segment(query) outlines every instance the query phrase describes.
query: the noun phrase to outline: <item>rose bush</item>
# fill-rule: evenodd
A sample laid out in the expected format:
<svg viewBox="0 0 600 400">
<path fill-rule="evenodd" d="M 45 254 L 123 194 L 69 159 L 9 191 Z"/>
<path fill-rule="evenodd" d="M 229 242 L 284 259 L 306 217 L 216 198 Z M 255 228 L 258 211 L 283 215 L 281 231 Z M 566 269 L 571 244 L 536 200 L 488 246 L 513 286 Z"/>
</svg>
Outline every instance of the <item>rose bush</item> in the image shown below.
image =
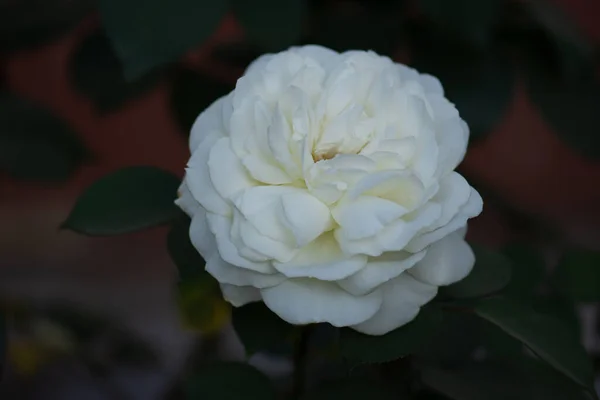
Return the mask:
<svg viewBox="0 0 600 400">
<path fill-rule="evenodd" d="M 445 97 L 439 80 L 371 52 L 357 51 L 338 53 L 319 46 L 305 46 L 258 58 L 238 81 L 234 91 L 211 104 L 196 120 L 190 136 L 191 159 L 176 203 L 191 216 L 190 240 L 205 259 L 207 271 L 220 282 L 224 298 L 235 306 L 262 300 L 272 311 L 291 324 L 326 322 L 373 335 L 382 335 L 414 319 L 422 306 L 435 296 L 439 286 L 451 284 L 467 276 L 474 263 L 474 255 L 464 239 L 467 220 L 482 212 L 482 197 L 454 170 L 464 156 L 470 131 L 454 106 Z"/>
</svg>

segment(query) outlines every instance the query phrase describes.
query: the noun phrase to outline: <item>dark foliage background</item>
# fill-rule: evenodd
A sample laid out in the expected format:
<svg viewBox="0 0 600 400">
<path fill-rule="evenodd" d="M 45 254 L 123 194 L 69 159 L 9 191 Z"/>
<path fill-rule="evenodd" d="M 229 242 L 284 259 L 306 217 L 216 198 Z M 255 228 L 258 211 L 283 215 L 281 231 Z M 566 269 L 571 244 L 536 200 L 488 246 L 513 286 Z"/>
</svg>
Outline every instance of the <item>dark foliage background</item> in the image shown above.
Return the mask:
<svg viewBox="0 0 600 400">
<path fill-rule="evenodd" d="M 173 374 L 191 352 L 204 363 L 207 349 L 190 352 L 196 342 L 181 332 L 173 288 L 178 278 L 164 244 L 165 228 L 104 239 L 89 239 L 56 229 L 63 222 L 73 230 L 98 235 L 130 232 L 173 219 L 177 210 L 164 206 L 177 183 L 170 171 L 180 177 L 187 156 L 186 135 L 197 114 L 218 97 L 230 91 L 248 63 L 262 53 L 281 50 L 296 44 L 318 43 L 337 50 L 370 49 L 438 76 L 471 129 L 470 153 L 459 169 L 484 196 L 487 208 L 468 234 L 471 241 L 501 251 L 512 265 L 512 278 L 503 292 L 541 312 L 555 317 L 580 336 L 594 358 L 598 349 L 596 304 L 600 297 L 600 221 L 597 159 L 600 155 L 600 88 L 597 74 L 600 6 L 593 1 L 507 0 L 381 0 L 377 1 L 241 0 L 122 0 L 0 0 L 0 166 L 2 198 L 0 235 L 0 297 L 12 322 L 17 308 L 28 322 L 18 329 L 11 325 L 8 351 L 0 352 L 10 369 L 32 370 L 25 377 L 8 370 L 11 391 L 22 392 L 24 386 L 35 397 L 32 380 L 49 360 L 70 358 L 86 366 L 83 380 L 92 379 L 96 393 L 106 392 L 105 378 L 123 365 L 144 370 L 155 368 L 155 351 L 173 356 L 168 368 L 157 369 L 165 383 L 151 394 L 160 398 L 171 388 Z M 522 345 L 497 335 L 493 319 L 444 314 L 436 348 L 418 355 L 428 361 L 414 380 L 426 387 L 422 398 L 472 399 L 516 396 L 504 382 L 519 382 L 526 370 L 528 382 L 516 385 L 529 398 L 574 398 L 571 385 L 536 360 L 508 357 L 522 352 Z M 225 320 L 227 313 L 218 301 L 207 310 L 197 306 L 210 300 L 188 296 L 181 281 L 179 307 L 202 315 L 186 315 L 186 324 L 207 328 L 206 321 Z M 120 199 L 100 190 L 66 219 L 81 192 L 100 177 L 127 166 L 118 176 Z M 147 325 L 173 326 L 160 334 L 151 351 L 143 339 L 113 333 L 137 318 L 142 333 L 154 329 Z M 202 375 L 186 392 L 189 398 L 203 398 L 226 389 L 216 376 Z M 108 390 L 108 398 L 141 398 L 140 380 L 129 377 Z M 117 226 L 99 210 L 87 214 L 85 206 L 98 207 L 98 199 L 131 217 L 127 226 Z M 372 381 L 364 385 L 326 388 L 321 396 L 374 394 Z M 360 353 L 361 343 L 347 346 L 346 360 L 381 362 L 392 353 Z M 237 330 L 245 333 L 244 345 L 264 349 L 237 310 Z M 494 355 L 495 365 L 474 365 L 467 355 L 481 348 Z M 94 351 L 97 344 L 77 331 L 80 325 L 96 327 L 105 351 Z M 61 334 L 35 334 L 38 319 L 55 321 Z M 110 315 L 110 320 L 95 326 L 94 318 L 77 323 L 92 307 Z M 236 365 L 230 367 L 242 382 L 254 373 Z M 69 317 L 60 319 L 46 305 L 70 310 Z M 286 328 L 265 321 L 281 338 Z M 390 374 L 405 374 L 407 367 L 400 362 Z M 128 185 L 130 181 L 154 182 L 153 187 Z M 124 294 L 113 302 L 106 299 L 119 290 Z M 169 248 L 176 264 L 181 250 Z M 567 369 L 577 377 L 577 361 Z M 491 282 L 501 282 L 503 267 Z M 454 289 L 460 296 L 473 288 Z M 271 352 L 290 352 L 286 345 Z M 143 204 L 143 198 L 154 198 L 153 204 Z M 491 266 L 500 262 L 496 251 Z M 554 332 L 551 326 L 537 336 Z M 169 344 L 179 340 L 189 347 Z M 168 237 L 178 235 L 175 225 Z"/>
</svg>

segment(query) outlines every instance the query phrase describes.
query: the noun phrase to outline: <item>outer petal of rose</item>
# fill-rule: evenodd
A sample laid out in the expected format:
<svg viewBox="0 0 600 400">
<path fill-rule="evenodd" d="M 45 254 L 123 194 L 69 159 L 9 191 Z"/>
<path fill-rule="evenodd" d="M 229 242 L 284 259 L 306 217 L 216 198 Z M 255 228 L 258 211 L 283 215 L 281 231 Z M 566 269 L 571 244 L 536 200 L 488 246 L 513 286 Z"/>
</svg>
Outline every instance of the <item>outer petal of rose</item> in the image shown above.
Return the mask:
<svg viewBox="0 0 600 400">
<path fill-rule="evenodd" d="M 480 195 L 475 189 L 471 188 L 471 193 L 469 199 L 454 218 L 450 220 L 448 224 L 430 232 L 426 232 L 417 236 L 406 245 L 406 250 L 412 252 L 416 252 L 420 251 L 429 245 L 441 239 L 447 235 L 461 228 L 466 224 L 467 220 L 480 214 L 483 206 L 483 201 Z"/>
<path fill-rule="evenodd" d="M 364 296 L 354 296 L 345 291 L 334 283 L 304 278 L 306 279 L 289 279 L 276 286 L 261 290 L 262 296 L 266 305 L 281 318 L 290 323 L 298 325 L 326 322 L 336 327 L 340 327 L 358 324 L 370 318 L 379 310 L 382 300 L 382 293 L 378 290 Z"/>
<path fill-rule="evenodd" d="M 220 286 L 223 297 L 227 301 L 236 307 L 240 307 L 244 305 L 252 302 L 256 302 L 261 300 L 260 290 L 254 287 L 248 286 L 238 286 L 227 284 L 221 284 Z"/>
<path fill-rule="evenodd" d="M 439 79 L 429 74 L 424 73 L 419 75 L 418 79 L 420 83 L 423 87 L 426 93 L 431 93 L 440 95 L 444 95 L 444 91 Z"/>
<path fill-rule="evenodd" d="M 228 134 L 226 124 L 228 118 L 230 118 L 231 112 L 231 96 L 223 96 L 215 101 L 198 116 L 191 129 L 189 144 L 191 153 L 194 153 L 197 148 L 206 137 L 210 134 L 216 134 L 220 137 L 226 136 Z"/>
<path fill-rule="evenodd" d="M 432 200 L 442 205 L 442 214 L 440 218 L 434 225 L 430 227 L 432 230 L 447 225 L 459 212 L 466 204 L 471 196 L 471 188 L 466 180 L 459 174 L 455 172 L 452 172 L 445 176 L 440 182 L 439 188 Z"/>
<path fill-rule="evenodd" d="M 184 179 L 178 190 L 178 197 L 175 201 L 175 204 L 183 210 L 188 216 L 193 217 L 196 210 L 200 205 L 193 197 L 186 183 Z"/>
<path fill-rule="evenodd" d="M 216 190 L 210 177 L 209 168 L 207 161 L 213 145 L 218 141 L 221 136 L 215 132 L 211 132 L 193 152 L 186 169 L 186 182 L 190 191 L 195 199 L 207 210 L 211 212 L 223 215 L 231 215 L 231 208 Z"/>
<path fill-rule="evenodd" d="M 218 252 L 225 261 L 236 266 L 240 267 L 240 269 L 245 269 L 262 273 L 270 274 L 276 271 L 269 262 L 254 262 L 240 256 L 235 246 L 232 242 L 230 237 L 232 224 L 230 219 L 216 214 L 208 214 L 207 217 L 210 230 L 215 234 Z"/>
<path fill-rule="evenodd" d="M 291 50 L 295 51 L 301 55 L 312 59 L 318 62 L 320 66 L 328 70 L 334 67 L 336 63 L 341 60 L 340 54 L 330 49 L 317 45 L 306 45 L 308 46 L 296 47 L 292 47 Z"/>
<path fill-rule="evenodd" d="M 414 254 L 403 252 L 389 252 L 385 253 L 381 256 L 369 259 L 367 265 L 356 273 L 342 280 L 338 281 L 339 286 L 353 295 L 363 295 L 373 290 L 386 282 L 399 276 L 406 270 L 411 268 L 425 257 L 425 251 Z"/>
<path fill-rule="evenodd" d="M 466 277 L 472 269 L 475 262 L 475 257 L 470 247 L 462 237 L 459 232 L 454 232 L 429 246 L 426 251 L 426 256 L 412 268 L 406 272 L 420 281 L 433 285 L 440 286 L 448 285 L 458 281 Z"/>
<path fill-rule="evenodd" d="M 230 142 L 230 138 L 226 137 L 218 140 L 213 146 L 210 152 L 208 160 L 208 164 L 211 182 L 219 195 L 225 199 L 229 199 L 237 193 L 243 190 L 254 186 L 257 184 L 247 173 L 240 161 L 231 149 Z"/>
<path fill-rule="evenodd" d="M 212 257 L 213 254 L 217 252 L 217 248 L 214 234 L 210 231 L 207 220 L 207 213 L 203 208 L 199 207 L 192 218 L 189 230 L 190 239 L 193 245 L 203 258 L 207 260 Z"/>
<path fill-rule="evenodd" d="M 353 325 L 352 328 L 360 332 L 371 335 L 383 335 L 413 320 L 419 312 L 421 306 L 433 299 L 437 293 L 437 287 L 423 283 L 404 273 L 393 280 L 386 283 L 382 289 L 383 295 L 383 301 L 380 309 L 373 317 L 359 324 Z"/>
<path fill-rule="evenodd" d="M 218 282 L 239 286 L 250 286 L 258 288 L 264 288 L 274 286 L 279 284 L 287 278 L 278 273 L 272 274 L 265 274 L 238 267 L 228 263 L 221 258 L 217 251 L 211 258 L 207 262 L 206 269 Z"/>
<path fill-rule="evenodd" d="M 342 279 L 364 268 L 367 263 L 367 256 L 362 255 L 348 256 L 342 253 L 335 239 L 331 233 L 327 233 L 322 235 L 311 243 L 301 249 L 296 256 L 290 261 L 286 263 L 273 262 L 274 267 L 281 273 L 290 278 L 302 277 L 305 278 L 314 278 L 327 281 L 332 281 Z"/>
<path fill-rule="evenodd" d="M 346 202 L 342 202 L 332 209 L 332 214 L 337 223 L 340 225 L 339 229 L 343 231 L 343 236 L 349 240 L 356 240 L 374 236 L 391 223 L 407 212 L 405 208 L 391 201 L 377 197 L 371 196 L 361 196 L 356 199 Z"/>
<path fill-rule="evenodd" d="M 368 238 L 356 240 L 350 240 L 344 236 L 344 231 L 337 229 L 335 232 L 335 236 L 343 252 L 349 255 L 360 254 L 365 254 L 374 257 L 380 256 L 384 251 L 403 251 L 405 247 L 418 232 L 431 224 L 439 218 L 441 214 L 441 205 L 434 203 L 428 203 L 423 208 L 411 221 L 405 221 L 402 219 L 395 221 L 382 230 L 375 236 Z M 418 251 L 410 251 L 415 253 Z"/>
</svg>

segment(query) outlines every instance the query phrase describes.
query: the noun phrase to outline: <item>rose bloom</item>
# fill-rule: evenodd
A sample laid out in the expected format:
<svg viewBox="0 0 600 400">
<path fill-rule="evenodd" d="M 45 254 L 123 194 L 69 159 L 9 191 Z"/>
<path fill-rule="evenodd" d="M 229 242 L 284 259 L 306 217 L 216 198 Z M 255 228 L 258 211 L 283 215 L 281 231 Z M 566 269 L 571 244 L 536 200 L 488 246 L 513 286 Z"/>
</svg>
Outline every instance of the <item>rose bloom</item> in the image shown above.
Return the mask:
<svg viewBox="0 0 600 400">
<path fill-rule="evenodd" d="M 439 80 L 371 52 L 355 51 L 340 53 L 318 46 L 307 46 L 261 57 L 254 61 L 231 93 L 215 101 L 195 120 L 190 139 L 191 155 L 177 203 L 191 218 L 190 239 L 206 261 L 206 270 L 220 282 L 224 298 L 236 307 L 261 300 L 277 315 L 291 324 L 328 323 L 372 335 L 382 335 L 413 320 L 422 306 L 435 296 L 439 287 L 459 281 L 469 274 L 474 264 L 474 254 L 464 239 L 467 220 L 482 212 L 482 197 L 454 170 L 464 157 L 470 131 L 452 103 L 446 99 Z"/>
</svg>

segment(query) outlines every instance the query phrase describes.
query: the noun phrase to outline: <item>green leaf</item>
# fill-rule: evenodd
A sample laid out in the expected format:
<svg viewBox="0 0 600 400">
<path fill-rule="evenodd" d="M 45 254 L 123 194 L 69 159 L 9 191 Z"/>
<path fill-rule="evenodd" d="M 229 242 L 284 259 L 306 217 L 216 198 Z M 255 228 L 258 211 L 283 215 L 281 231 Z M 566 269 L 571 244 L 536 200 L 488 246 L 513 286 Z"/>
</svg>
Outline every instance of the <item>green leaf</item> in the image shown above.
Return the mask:
<svg viewBox="0 0 600 400">
<path fill-rule="evenodd" d="M 271 350 L 279 346 L 283 343 L 291 340 L 294 332 L 294 326 L 289 324 L 281 319 L 261 302 L 256 303 L 251 303 L 241 307 L 233 308 L 232 313 L 232 323 L 235 330 L 246 350 L 246 354 L 249 356 L 257 352 Z"/>
<path fill-rule="evenodd" d="M 588 250 L 569 250 L 563 256 L 555 272 L 554 279 L 555 284 L 563 293 L 576 301 L 589 302 L 593 302 L 600 301 L 600 252 Z"/>
<path fill-rule="evenodd" d="M 546 293 L 548 294 L 538 295 L 533 299 L 532 304 L 535 311 L 542 314 L 548 315 L 559 320 L 580 338 L 581 332 L 581 327 L 575 304 L 572 300 L 562 295 L 555 293 Z"/>
<path fill-rule="evenodd" d="M 69 61 L 69 75 L 72 83 L 79 92 L 91 100 L 100 112 L 109 112 L 119 108 L 126 102 L 139 96 L 156 86 L 160 75 L 157 73 L 151 74 L 133 82 L 126 80 L 121 63 L 114 52 L 108 38 L 104 32 L 96 31 L 84 39 Z"/>
<path fill-rule="evenodd" d="M 177 216 L 179 211 L 174 202 L 180 181 L 176 176 L 159 168 L 148 166 L 136 166 L 122 169 L 112 173 L 100 179 L 87 188 L 77 201 L 66 221 L 63 223 L 63 227 L 86 235 L 97 236 L 119 235 L 167 223 Z"/>
<path fill-rule="evenodd" d="M 32 181 L 38 181 L 61 182 L 67 180 L 86 160 L 90 158 L 90 154 L 69 126 L 49 111 L 34 103 L 9 93 L 0 93 L 0 169 L 6 172 L 14 178 Z"/>
<path fill-rule="evenodd" d="M 531 400 L 529 387 L 526 381 L 518 374 L 503 366 L 489 363 L 475 363 L 459 369 L 446 369 L 430 366 L 421 367 L 421 380 L 424 385 L 444 395 L 453 400 Z"/>
<path fill-rule="evenodd" d="M 205 261 L 190 241 L 190 219 L 185 213 L 180 213 L 179 217 L 173 223 L 167 237 L 167 248 L 171 257 L 179 272 L 179 276 L 180 280 L 184 281 L 206 273 L 205 268 Z"/>
<path fill-rule="evenodd" d="M 185 398 L 191 400 L 231 400 L 235 399 L 256 400 L 276 400 L 276 393 L 268 378 L 263 374 L 254 368 L 246 364 L 230 362 L 221 362 L 215 364 L 209 365 L 195 373 L 189 378 L 185 386 Z"/>
<path fill-rule="evenodd" d="M 493 130 L 504 117 L 513 98 L 515 82 L 515 72 L 509 57 L 496 49 L 492 49 L 488 52 L 481 53 L 474 51 L 446 38 L 437 36 L 426 31 L 417 30 L 413 32 L 412 57 L 411 64 L 421 73 L 425 72 L 434 75 L 441 81 L 447 98 L 455 105 L 461 116 L 469 126 L 471 140 L 482 139 Z"/>
<path fill-rule="evenodd" d="M 202 112 L 215 101 L 219 98 L 227 94 L 234 89 L 232 85 L 218 81 L 213 78 L 188 69 L 182 69 L 176 76 L 171 90 L 170 103 L 171 109 L 180 127 L 187 136 L 189 135 L 192 125 L 201 112 Z"/>
<path fill-rule="evenodd" d="M 239 0 L 231 0 L 233 11 L 248 35 L 249 39 L 269 51 L 277 51 L 282 50 L 294 44 L 297 44 L 301 36 L 307 10 L 306 0 L 257 0 L 253 1 Z"/>
<path fill-rule="evenodd" d="M 30 50 L 46 44 L 61 37 L 77 25 L 88 14 L 94 10 L 95 2 L 91 0 L 20 0 L 16 1 L 8 0 L 1 0 L 0 5 L 0 53 L 9 53 Z"/>
<path fill-rule="evenodd" d="M 592 43 L 588 40 L 575 21 L 570 19 L 567 13 L 563 10 L 561 6 L 544 0 L 530 0 L 523 3 L 527 14 L 532 21 L 529 30 L 533 26 L 540 27 L 543 32 L 545 37 L 550 41 L 550 45 L 559 64 L 559 68 L 563 76 L 576 76 L 593 64 L 594 50 Z"/>
<path fill-rule="evenodd" d="M 476 306 L 475 311 L 479 316 L 496 325 L 510 335 L 521 341 L 542 359 L 577 383 L 593 391 L 593 382 L 594 376 L 591 362 L 576 336 L 569 329 L 554 318 L 536 313 L 525 306 L 502 298 L 496 298 L 483 301 Z"/>
<path fill-rule="evenodd" d="M 539 252 L 527 245 L 522 243 L 513 243 L 503 248 L 502 253 L 506 255 L 511 261 L 513 265 L 511 279 L 504 292 L 511 295 L 528 297 L 532 296 L 543 280 L 545 273 L 545 263 Z"/>
<path fill-rule="evenodd" d="M 370 363 L 381 363 L 395 360 L 420 350 L 436 331 L 442 320 L 441 311 L 436 307 L 430 306 L 422 308 L 415 319 L 406 325 L 384 335 L 380 336 L 365 335 L 348 328 L 341 329 L 339 342 L 341 355 L 353 364 Z"/>
<path fill-rule="evenodd" d="M 401 38 L 401 31 L 402 25 L 398 22 L 399 8 L 395 2 L 377 7 L 356 4 L 356 7 L 337 7 L 331 6 L 323 7 L 314 13 L 312 24 L 312 29 L 308 42 L 324 46 L 337 51 L 343 51 L 359 49 L 370 49 L 380 54 L 391 55 L 395 50 Z"/>
<path fill-rule="evenodd" d="M 159 66 L 175 61 L 188 51 L 200 45 L 214 33 L 228 9 L 228 0 L 174 0 L 167 2 L 159 0 L 129 0 L 125 2 L 118 0 L 99 0 L 99 7 L 104 26 L 115 48 L 117 54 L 123 63 L 126 77 L 133 78 L 140 76 Z"/>
<path fill-rule="evenodd" d="M 473 270 L 466 278 L 454 284 L 439 289 L 440 298 L 447 297 L 458 299 L 474 298 L 486 296 L 496 293 L 501 290 L 509 283 L 511 276 L 511 264 L 509 259 L 504 255 L 477 245 L 472 245 L 476 260 Z"/>
<path fill-rule="evenodd" d="M 301 400 L 331 400 L 335 399 L 354 400 L 362 400 L 366 399 L 379 400 L 393 400 L 398 398 L 385 388 L 381 383 L 371 382 L 367 380 L 348 379 L 330 383 L 308 393 L 301 397 Z"/>
<path fill-rule="evenodd" d="M 422 350 L 417 353 L 419 357 L 438 364 L 443 367 L 460 365 L 470 361 L 474 352 L 481 344 L 482 320 L 471 313 L 461 312 L 455 312 L 444 309 L 442 322 L 436 329 L 432 337 L 427 346 L 423 346 Z"/>
<path fill-rule="evenodd" d="M 478 46 L 484 46 L 488 44 L 491 39 L 494 26 L 497 21 L 502 2 L 501 0 L 456 0 L 452 1 L 442 0 L 419 0 L 420 7 L 423 13 L 432 21 L 437 24 L 442 31 L 459 35 L 461 39 Z"/>
<path fill-rule="evenodd" d="M 531 357 L 524 356 L 513 364 L 529 382 L 531 390 L 531 397 L 527 400 L 590 400 L 582 388 L 543 362 Z"/>
<path fill-rule="evenodd" d="M 554 132 L 564 143 L 584 156 L 593 159 L 600 158 L 600 135 L 598 135 L 598 127 L 600 123 L 600 84 L 596 78 L 591 74 L 569 79 L 562 79 L 551 74 L 543 64 L 535 66 L 530 66 L 527 78 L 527 88 L 532 101 L 537 107 L 546 121 L 553 127 Z"/>
</svg>

